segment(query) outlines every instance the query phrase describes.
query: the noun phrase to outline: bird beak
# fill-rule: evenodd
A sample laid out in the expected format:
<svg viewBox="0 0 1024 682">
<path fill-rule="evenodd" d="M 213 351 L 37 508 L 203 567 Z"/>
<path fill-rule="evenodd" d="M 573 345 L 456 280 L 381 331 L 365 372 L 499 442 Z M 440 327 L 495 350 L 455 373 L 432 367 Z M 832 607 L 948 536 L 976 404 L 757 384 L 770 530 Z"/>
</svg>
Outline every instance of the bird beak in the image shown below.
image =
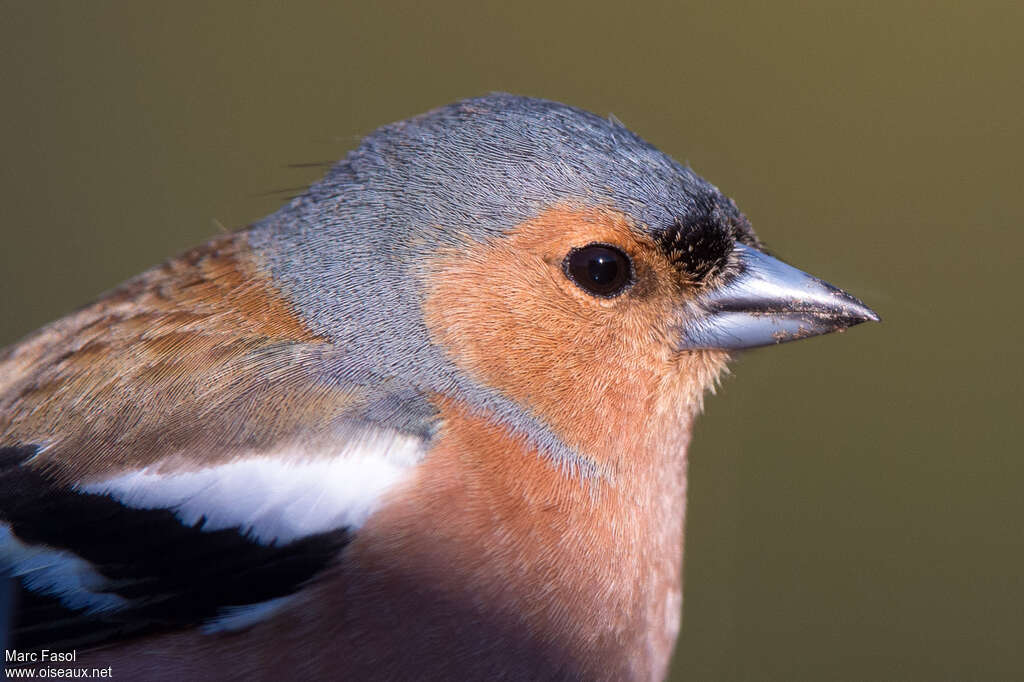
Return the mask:
<svg viewBox="0 0 1024 682">
<path fill-rule="evenodd" d="M 733 251 L 740 270 L 721 284 L 703 291 L 696 299 L 697 311 L 688 315 L 682 333 L 681 349 L 713 349 L 732 350 L 777 344 L 841 330 L 868 321 L 880 321 L 879 316 L 852 295 L 747 245 L 737 244 Z"/>
</svg>

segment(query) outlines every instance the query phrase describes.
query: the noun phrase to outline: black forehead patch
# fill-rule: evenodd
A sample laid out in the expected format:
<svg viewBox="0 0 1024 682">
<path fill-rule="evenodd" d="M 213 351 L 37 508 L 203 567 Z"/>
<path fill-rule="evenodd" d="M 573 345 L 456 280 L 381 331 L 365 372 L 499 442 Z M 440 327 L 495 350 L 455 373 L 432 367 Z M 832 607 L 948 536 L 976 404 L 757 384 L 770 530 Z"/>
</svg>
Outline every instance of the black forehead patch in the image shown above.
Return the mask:
<svg viewBox="0 0 1024 682">
<path fill-rule="evenodd" d="M 730 253 L 736 241 L 748 242 L 753 237 L 749 225 L 730 200 L 721 201 L 716 197 L 708 196 L 697 202 L 694 210 L 672 222 L 667 228 L 655 231 L 656 241 L 664 251 L 668 259 L 688 281 L 701 281 L 725 267 Z"/>
</svg>

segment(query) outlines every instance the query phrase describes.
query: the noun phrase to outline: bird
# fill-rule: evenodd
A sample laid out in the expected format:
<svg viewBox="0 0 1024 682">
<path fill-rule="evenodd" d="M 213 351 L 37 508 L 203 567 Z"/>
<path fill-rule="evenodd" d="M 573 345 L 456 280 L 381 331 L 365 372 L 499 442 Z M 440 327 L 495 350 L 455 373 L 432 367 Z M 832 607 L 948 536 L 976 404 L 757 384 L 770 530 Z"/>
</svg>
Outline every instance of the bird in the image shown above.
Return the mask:
<svg viewBox="0 0 1024 682">
<path fill-rule="evenodd" d="M 663 679 L 680 629 L 687 450 L 702 402 L 736 353 L 849 328 L 879 317 L 860 300 L 770 255 L 737 205 L 714 186 L 619 123 L 557 102 L 500 93 L 460 101 L 376 130 L 304 192 L 270 216 L 167 260 L 0 352 L 0 565 L 15 595 L 9 626 L 8 665 L 40 665 L 39 652 L 72 652 L 76 665 L 103 668 L 124 679 Z"/>
</svg>

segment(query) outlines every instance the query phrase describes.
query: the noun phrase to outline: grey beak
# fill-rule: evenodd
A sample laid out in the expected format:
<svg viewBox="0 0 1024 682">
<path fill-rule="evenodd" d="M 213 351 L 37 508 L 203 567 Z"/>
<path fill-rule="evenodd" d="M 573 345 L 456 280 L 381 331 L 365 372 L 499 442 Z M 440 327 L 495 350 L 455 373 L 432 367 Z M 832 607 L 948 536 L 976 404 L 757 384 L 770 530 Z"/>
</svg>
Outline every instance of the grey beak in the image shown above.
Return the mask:
<svg viewBox="0 0 1024 682">
<path fill-rule="evenodd" d="M 829 284 L 746 245 L 736 244 L 734 251 L 739 263 L 739 273 L 721 284 L 702 293 L 697 300 L 698 312 L 688 315 L 688 321 L 682 332 L 681 349 L 717 349 L 732 350 L 777 344 L 841 330 L 868 321 L 880 321 L 879 316 L 853 296 Z"/>
</svg>

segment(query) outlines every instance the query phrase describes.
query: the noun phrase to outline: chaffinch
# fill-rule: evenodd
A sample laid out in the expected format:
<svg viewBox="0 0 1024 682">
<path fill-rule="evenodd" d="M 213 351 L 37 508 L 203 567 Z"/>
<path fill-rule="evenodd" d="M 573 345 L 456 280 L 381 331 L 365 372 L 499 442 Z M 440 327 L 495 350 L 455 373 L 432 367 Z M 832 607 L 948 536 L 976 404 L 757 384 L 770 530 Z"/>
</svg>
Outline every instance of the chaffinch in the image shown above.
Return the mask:
<svg viewBox="0 0 1024 682">
<path fill-rule="evenodd" d="M 878 317 L 857 299 L 766 254 L 746 219 L 720 191 L 619 124 L 561 104 L 505 94 L 460 102 L 377 130 L 306 193 L 250 228 L 217 238 L 130 281 L 0 353 L 0 561 L 18 592 L 10 635 L 14 653 L 74 651 L 77 666 L 108 668 L 121 679 L 656 679 L 664 677 L 680 624 L 686 455 L 693 419 L 732 351 L 840 330 Z"/>
</svg>

